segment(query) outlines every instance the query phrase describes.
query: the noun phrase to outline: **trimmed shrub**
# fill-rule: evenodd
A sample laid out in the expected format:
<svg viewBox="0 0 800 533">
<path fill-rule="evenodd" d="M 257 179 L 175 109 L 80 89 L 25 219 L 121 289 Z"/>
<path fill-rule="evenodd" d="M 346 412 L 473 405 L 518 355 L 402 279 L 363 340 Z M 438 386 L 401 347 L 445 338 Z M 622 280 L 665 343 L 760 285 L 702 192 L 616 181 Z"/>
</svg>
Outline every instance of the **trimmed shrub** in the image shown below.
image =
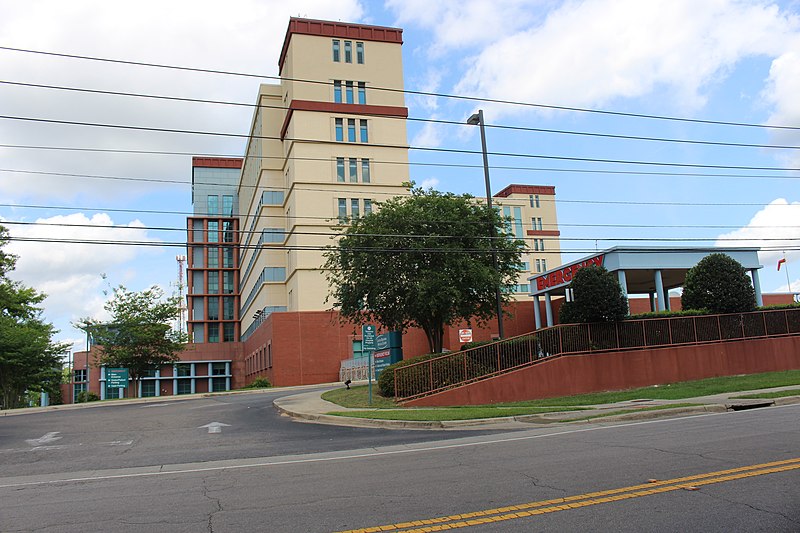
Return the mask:
<svg viewBox="0 0 800 533">
<path fill-rule="evenodd" d="M 624 319 L 628 312 L 628 303 L 617 277 L 601 266 L 592 266 L 582 268 L 575 273 L 569 287 L 573 290 L 574 300 L 569 302 L 563 302 L 559 312 L 559 322 L 563 324 L 572 323 L 616 322 Z"/>
<path fill-rule="evenodd" d="M 627 320 L 658 319 L 680 317 L 687 317 L 708 315 L 710 311 L 703 309 L 685 309 L 687 310 L 673 311 L 650 312 L 631 315 L 625 319 Z"/>
<path fill-rule="evenodd" d="M 706 309 L 715 314 L 750 312 L 755 310 L 755 293 L 750 278 L 740 263 L 728 255 L 720 253 L 714 253 L 705 257 L 687 272 L 681 300 L 683 309 Z"/>
<path fill-rule="evenodd" d="M 270 388 L 272 386 L 268 379 L 264 377 L 258 377 L 252 382 L 243 388 L 246 389 Z"/>
<path fill-rule="evenodd" d="M 99 396 L 93 392 L 87 391 L 80 391 L 76 397 L 76 403 L 84 403 L 97 401 L 101 400 Z"/>
</svg>

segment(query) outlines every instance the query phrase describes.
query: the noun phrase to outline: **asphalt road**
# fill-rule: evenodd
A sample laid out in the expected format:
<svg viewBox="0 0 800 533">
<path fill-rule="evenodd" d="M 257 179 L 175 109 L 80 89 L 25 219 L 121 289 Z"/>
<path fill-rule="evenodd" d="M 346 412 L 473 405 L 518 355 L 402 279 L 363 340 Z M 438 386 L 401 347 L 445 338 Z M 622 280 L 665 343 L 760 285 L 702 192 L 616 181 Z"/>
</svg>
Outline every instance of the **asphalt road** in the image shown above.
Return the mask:
<svg viewBox="0 0 800 533">
<path fill-rule="evenodd" d="M 232 425 L 215 435 L 196 428 L 214 420 L 215 408 L 200 401 L 174 405 L 183 433 L 194 429 L 226 451 L 226 459 L 190 463 L 196 450 L 153 450 L 160 457 L 184 457 L 175 463 L 151 462 L 152 467 L 126 468 L 122 465 L 78 471 L 65 459 L 35 473 L 5 460 L 19 452 L 3 452 L 0 473 L 0 531 L 235 531 L 306 532 L 337 531 L 380 526 L 393 531 L 433 531 L 436 524 L 480 532 L 511 531 L 749 531 L 800 532 L 800 405 L 614 425 L 555 425 L 512 433 L 402 432 L 387 430 L 352 430 L 294 423 L 275 416 L 260 426 L 269 439 L 261 455 L 234 459 L 237 419 L 218 420 Z M 265 419 L 272 417 L 264 402 L 246 397 L 233 402 L 251 410 L 260 405 Z M 3 436 L 9 421 L 22 424 L 26 416 L 0 419 Z M 170 441 L 166 428 L 150 428 L 160 441 Z M 109 457 L 97 442 L 91 450 L 101 450 L 96 462 L 106 464 Z M 37 438 L 56 430 L 36 426 Z M 293 454 L 274 453 L 295 446 Z M 353 439 L 341 445 L 347 431 Z M 243 451 L 250 449 L 242 434 Z M 126 431 L 137 432 L 130 421 Z M 9 445 L 4 435 L 0 449 Z"/>
</svg>

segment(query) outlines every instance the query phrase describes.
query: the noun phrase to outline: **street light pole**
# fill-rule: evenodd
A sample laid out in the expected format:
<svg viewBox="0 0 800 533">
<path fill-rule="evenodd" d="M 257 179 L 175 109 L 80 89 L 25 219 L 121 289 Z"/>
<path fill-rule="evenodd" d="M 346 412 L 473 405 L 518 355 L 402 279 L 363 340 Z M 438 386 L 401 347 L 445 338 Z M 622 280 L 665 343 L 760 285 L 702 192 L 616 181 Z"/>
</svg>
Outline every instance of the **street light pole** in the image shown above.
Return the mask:
<svg viewBox="0 0 800 533">
<path fill-rule="evenodd" d="M 499 273 L 497 254 L 495 247 L 495 243 L 497 235 L 494 219 L 488 160 L 483 111 L 478 109 L 478 112 L 469 117 L 466 124 L 473 125 L 479 125 L 481 138 L 486 194 L 487 206 L 490 219 L 490 233 L 491 239 L 490 243 L 493 265 L 496 273 Z M 496 310 L 498 325 L 498 334 L 501 339 L 504 338 L 504 334 L 502 310 L 502 297 L 499 283 L 496 288 Z"/>
</svg>

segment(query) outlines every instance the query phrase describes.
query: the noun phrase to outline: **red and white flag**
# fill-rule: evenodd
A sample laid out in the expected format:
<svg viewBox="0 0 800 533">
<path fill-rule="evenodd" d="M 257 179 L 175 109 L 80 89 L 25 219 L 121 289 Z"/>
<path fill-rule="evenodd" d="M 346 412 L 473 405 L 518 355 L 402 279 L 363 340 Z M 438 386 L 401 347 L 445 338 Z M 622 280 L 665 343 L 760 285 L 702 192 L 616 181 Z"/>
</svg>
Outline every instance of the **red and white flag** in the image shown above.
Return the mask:
<svg viewBox="0 0 800 533">
<path fill-rule="evenodd" d="M 777 266 L 777 270 L 780 271 L 781 269 L 782 264 L 786 262 L 786 258 L 782 258 L 778 260 Z"/>
</svg>

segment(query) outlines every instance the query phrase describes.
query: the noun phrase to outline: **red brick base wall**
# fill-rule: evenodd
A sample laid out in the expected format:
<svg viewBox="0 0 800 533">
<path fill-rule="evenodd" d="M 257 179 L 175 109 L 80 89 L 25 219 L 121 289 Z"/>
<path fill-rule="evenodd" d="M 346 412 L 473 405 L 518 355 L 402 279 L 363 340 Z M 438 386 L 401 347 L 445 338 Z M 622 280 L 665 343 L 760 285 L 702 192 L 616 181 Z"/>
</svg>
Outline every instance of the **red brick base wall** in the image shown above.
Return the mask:
<svg viewBox="0 0 800 533">
<path fill-rule="evenodd" d="M 474 383 L 408 402 L 408 406 L 476 405 L 571 395 L 610 390 L 617 390 L 720 376 L 800 369 L 800 336 L 783 337 L 632 351 L 566 356 L 546 361 L 484 381 Z"/>
</svg>

